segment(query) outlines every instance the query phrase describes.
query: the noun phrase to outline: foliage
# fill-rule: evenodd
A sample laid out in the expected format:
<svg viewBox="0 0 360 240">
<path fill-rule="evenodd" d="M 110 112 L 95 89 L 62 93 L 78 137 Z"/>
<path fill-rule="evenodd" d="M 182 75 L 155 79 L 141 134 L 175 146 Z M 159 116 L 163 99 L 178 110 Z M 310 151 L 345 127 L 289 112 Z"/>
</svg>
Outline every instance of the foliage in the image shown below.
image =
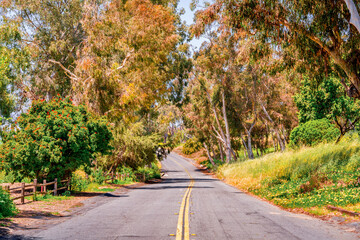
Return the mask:
<svg viewBox="0 0 360 240">
<path fill-rule="evenodd" d="M 147 166 L 138 168 L 135 173 L 142 175 L 145 175 L 145 181 L 147 181 L 151 179 L 160 179 L 161 177 L 161 175 L 159 167 L 154 163 L 152 163 L 150 167 Z M 137 180 L 141 180 L 143 179 L 139 179 Z"/>
<path fill-rule="evenodd" d="M 101 184 L 94 182 L 93 183 L 89 183 L 86 188 L 85 191 L 88 192 L 111 192 L 115 191 L 115 189 L 105 185 L 104 187 L 102 184 Z"/>
<path fill-rule="evenodd" d="M 91 180 L 91 182 L 99 184 L 103 184 L 105 182 L 106 178 L 104 175 L 104 171 L 100 168 L 96 169 L 92 169 L 90 176 Z"/>
<path fill-rule="evenodd" d="M 17 211 L 14 203 L 13 202 L 10 198 L 9 194 L 1 188 L 0 189 L 0 219 L 7 217 L 9 217 L 15 215 L 16 211 Z"/>
<path fill-rule="evenodd" d="M 187 140 L 184 145 L 183 148 L 182 152 L 187 155 L 189 155 L 198 151 L 202 148 L 202 146 L 200 142 L 196 139 L 195 138 L 191 138 Z"/>
<path fill-rule="evenodd" d="M 287 69 L 295 69 L 302 73 L 311 74 L 311 77 L 320 81 L 331 72 L 349 80 L 353 84 L 347 92 L 352 97 L 359 97 L 360 82 L 358 64 L 359 58 L 358 51 L 360 42 L 359 33 L 350 23 L 350 13 L 344 1 L 325 1 L 319 0 L 315 1 L 305 0 L 301 1 L 287 0 L 283 1 L 269 0 L 231 1 L 217 0 L 203 11 L 198 12 L 197 17 L 198 19 L 192 30 L 197 36 L 204 32 L 211 23 L 215 21 L 224 25 L 237 35 L 260 41 L 265 44 L 270 42 L 278 51 L 278 55 L 282 56 L 285 61 L 273 66 L 272 71 Z M 252 53 L 260 56 L 266 52 L 261 48 Z"/>
<path fill-rule="evenodd" d="M 63 179 L 71 175 L 71 173 L 81 166 L 86 165 L 90 166 L 96 154 L 107 154 L 111 148 L 109 143 L 112 138 L 112 135 L 106 121 L 102 119 L 97 120 L 93 118 L 87 112 L 83 106 L 74 106 L 69 98 L 64 99 L 57 97 L 50 101 L 41 100 L 33 101 L 28 113 L 23 113 L 17 120 L 18 128 L 4 133 L 3 138 L 4 142 L 0 151 L 2 161 L 2 168 L 7 172 L 13 171 L 16 175 L 16 179 L 20 180 L 25 177 L 41 179 L 52 179 L 56 177 L 59 179 Z"/>
<path fill-rule="evenodd" d="M 86 180 L 86 176 L 83 175 L 78 173 L 79 172 L 76 172 L 72 174 L 71 181 L 71 190 L 74 191 L 80 192 L 85 191 L 90 183 L 90 182 L 87 178 Z"/>
<path fill-rule="evenodd" d="M 342 90 L 340 89 L 341 85 L 339 79 L 332 77 L 327 78 L 322 81 L 319 86 L 314 86 L 314 82 L 307 77 L 305 77 L 300 87 L 300 92 L 294 96 L 295 102 L 298 108 L 299 112 L 298 116 L 300 123 L 304 123 L 310 120 L 314 120 L 319 119 L 326 118 L 332 121 L 340 117 L 353 120 L 358 116 L 358 103 L 354 101 L 344 94 Z"/>
<path fill-rule="evenodd" d="M 359 202 L 358 194 L 360 193 L 357 181 L 360 167 L 360 148 L 358 136 L 346 137 L 337 144 L 321 144 L 312 148 L 302 148 L 298 150 L 289 150 L 283 153 L 279 153 L 269 154 L 261 158 L 255 160 L 221 166 L 219 169 L 219 174 L 226 178 L 228 182 L 232 182 L 242 189 L 252 192 L 284 207 L 297 208 L 303 208 L 317 206 L 325 206 L 329 204 L 337 206 L 345 206 L 349 204 L 354 204 Z M 305 192 L 305 186 L 309 186 Z"/>
<path fill-rule="evenodd" d="M 83 0 L 70 0 L 65 2 L 61 0 L 10 0 L 0 2 L 0 9 L 6 21 L 19 26 L 19 35 L 22 39 L 20 47 L 24 49 L 28 49 L 31 54 L 31 67 L 24 72 L 26 76 L 24 84 L 28 86 L 22 90 L 27 93 L 29 98 L 37 98 L 38 95 L 51 97 L 56 95 L 67 96 L 71 91 L 72 84 L 68 75 L 62 68 L 61 65 L 67 68 L 73 68 L 78 57 L 78 53 L 82 48 L 85 35 L 81 20 L 86 10 L 85 5 Z M 56 61 L 61 64 L 56 64 L 50 61 Z M 29 87 L 29 80 L 31 84 Z"/>
<path fill-rule="evenodd" d="M 340 131 L 332 124 L 331 124 L 329 120 L 325 119 L 320 119 L 318 120 L 312 120 L 305 123 L 301 124 L 297 127 L 293 129 L 290 135 L 290 144 L 294 146 L 304 145 L 309 146 L 313 146 L 322 142 L 330 142 L 336 139 L 340 135 Z"/>
<path fill-rule="evenodd" d="M 97 160 L 97 164 L 110 172 L 123 166 L 127 166 L 135 169 L 138 167 L 142 167 L 155 161 L 156 161 L 155 152 L 156 143 L 159 142 L 160 138 L 157 134 L 147 134 L 145 127 L 142 121 L 136 123 L 132 124 L 126 128 L 125 126 L 119 126 L 113 130 L 113 134 L 114 138 L 111 144 L 114 148 L 111 155 L 100 157 Z"/>
<path fill-rule="evenodd" d="M 18 25 L 6 22 L 3 18 L 0 17 L 0 122 L 3 121 L 2 117 L 8 118 L 10 114 L 14 109 L 17 103 L 19 97 L 15 90 L 18 90 L 17 85 L 20 79 L 21 73 L 27 69 L 28 65 L 28 54 L 27 49 L 22 49 L 19 44 L 21 38 Z"/>
<path fill-rule="evenodd" d="M 300 93 L 294 96 L 294 99 L 299 111 L 298 115 L 300 123 L 304 123 L 310 120 L 313 120 L 325 118 L 329 119 L 333 123 L 340 129 L 342 135 L 354 128 L 356 123 L 360 120 L 359 107 L 359 103 L 353 99 L 344 94 L 339 79 L 331 76 L 323 80 L 318 86 L 314 86 L 314 81 L 312 81 L 307 77 L 305 77 L 300 87 Z"/>
<path fill-rule="evenodd" d="M 43 195 L 37 194 L 36 197 L 36 201 L 40 201 L 49 202 L 58 201 L 69 200 L 75 197 L 71 196 L 70 197 L 70 193 L 68 190 L 61 195 L 55 196 L 51 193 L 41 194 Z"/>
<path fill-rule="evenodd" d="M 105 114 L 114 119 L 123 118 L 128 121 L 133 121 L 138 110 L 151 108 L 155 101 L 161 101 L 168 93 L 168 84 L 172 78 L 171 63 L 168 56 L 175 50 L 180 38 L 176 31 L 175 18 L 171 8 L 160 5 L 147 0 L 132 0 L 128 1 L 116 0 L 104 6 L 91 6 L 88 12 L 84 15 L 83 26 L 88 36 L 85 42 L 81 57 L 74 72 L 73 79 L 76 84 L 76 90 L 75 95 L 91 109 L 100 114 Z"/>
</svg>

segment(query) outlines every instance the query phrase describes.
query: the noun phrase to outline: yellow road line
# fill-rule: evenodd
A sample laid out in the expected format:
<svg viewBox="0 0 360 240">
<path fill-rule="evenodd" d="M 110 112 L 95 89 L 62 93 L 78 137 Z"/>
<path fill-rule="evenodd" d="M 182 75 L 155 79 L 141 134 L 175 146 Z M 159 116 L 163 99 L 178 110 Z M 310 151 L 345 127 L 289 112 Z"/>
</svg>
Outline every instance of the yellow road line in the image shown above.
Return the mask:
<svg viewBox="0 0 360 240">
<path fill-rule="evenodd" d="M 177 228 L 176 235 L 176 240 L 182 240 L 183 221 L 184 215 L 184 211 L 186 200 L 187 195 L 190 189 L 189 187 L 188 187 L 186 192 L 182 200 L 182 201 L 179 213 Z"/>
<path fill-rule="evenodd" d="M 189 240 L 189 201 L 192 189 L 193 184 L 194 186 L 194 182 L 192 179 L 191 186 L 188 188 L 190 189 L 188 195 L 186 202 L 185 216 L 184 221 L 185 221 L 184 224 L 184 240 Z"/>
<path fill-rule="evenodd" d="M 184 227 L 184 240 L 189 240 L 189 201 L 192 189 L 194 182 L 195 182 L 190 174 L 187 169 L 175 160 L 174 160 L 176 164 L 177 164 L 183 168 L 191 179 L 191 181 L 185 193 L 181 203 L 179 215 L 178 220 L 176 236 L 176 240 L 182 240 L 183 234 L 183 225 Z"/>
</svg>

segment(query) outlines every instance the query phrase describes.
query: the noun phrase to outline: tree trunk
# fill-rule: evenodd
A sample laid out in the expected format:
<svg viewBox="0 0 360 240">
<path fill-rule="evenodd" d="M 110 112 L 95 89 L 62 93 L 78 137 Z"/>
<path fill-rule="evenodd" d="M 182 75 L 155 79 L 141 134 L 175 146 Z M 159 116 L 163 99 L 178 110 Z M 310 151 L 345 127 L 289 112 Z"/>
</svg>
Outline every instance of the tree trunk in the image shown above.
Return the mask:
<svg viewBox="0 0 360 240">
<path fill-rule="evenodd" d="M 214 131 L 216 132 L 217 136 L 218 139 L 222 141 L 224 145 L 226 150 L 225 152 L 226 158 L 226 162 L 228 163 L 231 158 L 231 152 L 229 151 L 228 150 L 229 145 L 226 143 L 228 142 L 221 125 L 219 119 L 215 106 L 212 103 L 210 95 L 206 91 L 207 96 L 212 108 L 214 114 L 218 129 L 219 129 L 220 133 L 218 132 L 214 126 L 212 126 Z"/>
<path fill-rule="evenodd" d="M 211 156 L 207 145 L 205 144 L 207 143 L 203 143 L 204 148 L 205 148 L 209 159 L 212 165 L 215 166 L 215 164 L 212 157 Z"/>
<path fill-rule="evenodd" d="M 246 152 L 248 152 L 248 149 L 245 141 L 242 134 L 240 135 L 244 148 L 244 155 L 246 160 L 247 158 Z"/>
<path fill-rule="evenodd" d="M 350 23 L 354 25 L 357 29 L 359 33 L 360 31 L 360 17 L 357 9 L 355 4 L 353 0 L 344 0 L 349 10 L 351 16 L 350 21 Z"/>
<path fill-rule="evenodd" d="M 251 134 L 252 130 L 255 125 L 257 121 L 257 116 L 256 114 L 254 120 L 249 129 L 248 130 L 246 126 L 243 122 L 243 126 L 246 132 L 248 138 L 247 141 L 247 147 L 248 155 L 249 159 L 254 159 L 254 153 L 253 155 L 252 145 Z"/>
<path fill-rule="evenodd" d="M 248 153 L 249 159 L 254 159 L 254 155 L 252 149 L 252 143 L 251 136 L 251 132 L 248 132 L 248 144 L 247 149 L 248 147 Z"/>
<path fill-rule="evenodd" d="M 225 126 L 226 134 L 226 139 L 225 139 L 227 147 L 227 151 L 226 155 L 227 157 L 226 162 L 228 163 L 231 161 L 232 157 L 232 153 L 231 140 L 229 128 L 226 111 L 226 107 L 224 91 L 222 91 L 222 101 L 223 107 L 222 109 Z M 234 157 L 236 161 L 236 154 Z"/>
<path fill-rule="evenodd" d="M 273 140 L 274 152 L 276 152 L 277 151 L 276 146 L 276 142 L 274 137 L 274 133 L 272 138 Z"/>
<path fill-rule="evenodd" d="M 220 141 L 218 140 L 219 151 L 220 153 L 221 161 L 224 162 L 224 158 L 222 146 Z"/>
<path fill-rule="evenodd" d="M 268 113 L 264 105 L 263 104 L 261 105 L 264 112 L 268 120 L 272 123 L 274 130 L 275 133 L 277 138 L 280 145 L 281 151 L 284 151 L 285 149 L 285 145 L 282 138 L 281 138 L 277 127 L 272 119 Z"/>
</svg>

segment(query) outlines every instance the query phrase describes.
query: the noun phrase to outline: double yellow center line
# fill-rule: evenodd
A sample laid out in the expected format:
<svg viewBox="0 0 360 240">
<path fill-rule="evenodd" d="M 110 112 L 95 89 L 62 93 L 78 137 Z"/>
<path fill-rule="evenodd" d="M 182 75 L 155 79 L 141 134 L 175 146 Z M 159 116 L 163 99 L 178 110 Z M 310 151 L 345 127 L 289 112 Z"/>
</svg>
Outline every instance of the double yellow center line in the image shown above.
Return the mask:
<svg viewBox="0 0 360 240">
<path fill-rule="evenodd" d="M 186 172 L 191 180 L 189 186 L 188 186 L 181 203 L 179 215 L 178 220 L 176 236 L 176 240 L 180 240 L 184 239 L 185 240 L 189 240 L 189 204 L 191 192 L 194 185 L 194 180 L 186 168 L 176 161 L 174 160 L 178 165 L 185 169 Z"/>
</svg>

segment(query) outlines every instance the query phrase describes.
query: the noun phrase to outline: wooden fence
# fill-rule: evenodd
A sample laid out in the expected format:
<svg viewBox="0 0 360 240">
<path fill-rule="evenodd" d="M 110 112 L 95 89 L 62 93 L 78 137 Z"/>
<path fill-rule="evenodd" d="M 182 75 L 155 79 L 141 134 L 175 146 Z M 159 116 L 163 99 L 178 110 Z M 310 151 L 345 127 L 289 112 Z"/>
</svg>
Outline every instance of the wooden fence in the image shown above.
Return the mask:
<svg viewBox="0 0 360 240">
<path fill-rule="evenodd" d="M 34 198 L 36 198 L 36 194 L 40 194 L 53 193 L 55 197 L 57 194 L 58 196 L 58 192 L 62 190 L 70 190 L 70 178 L 59 182 L 58 181 L 56 177 L 53 182 L 47 182 L 45 179 L 42 184 L 38 184 L 36 179 L 35 178 L 32 184 L 21 183 L 21 186 L 12 188 L 11 189 L 9 185 L 4 186 L 5 191 L 9 192 L 10 196 L 15 196 L 10 199 L 14 200 L 21 199 L 21 203 L 24 204 L 26 195 L 27 196 L 34 196 Z M 59 188 L 57 183 L 64 184 L 66 185 L 64 186 Z M 47 187 L 53 185 L 53 189 L 51 190 L 47 190 Z M 40 192 L 36 191 L 40 186 Z M 20 190 L 20 196 L 18 193 Z M 30 192 L 28 191 L 26 190 L 30 190 Z"/>
</svg>

